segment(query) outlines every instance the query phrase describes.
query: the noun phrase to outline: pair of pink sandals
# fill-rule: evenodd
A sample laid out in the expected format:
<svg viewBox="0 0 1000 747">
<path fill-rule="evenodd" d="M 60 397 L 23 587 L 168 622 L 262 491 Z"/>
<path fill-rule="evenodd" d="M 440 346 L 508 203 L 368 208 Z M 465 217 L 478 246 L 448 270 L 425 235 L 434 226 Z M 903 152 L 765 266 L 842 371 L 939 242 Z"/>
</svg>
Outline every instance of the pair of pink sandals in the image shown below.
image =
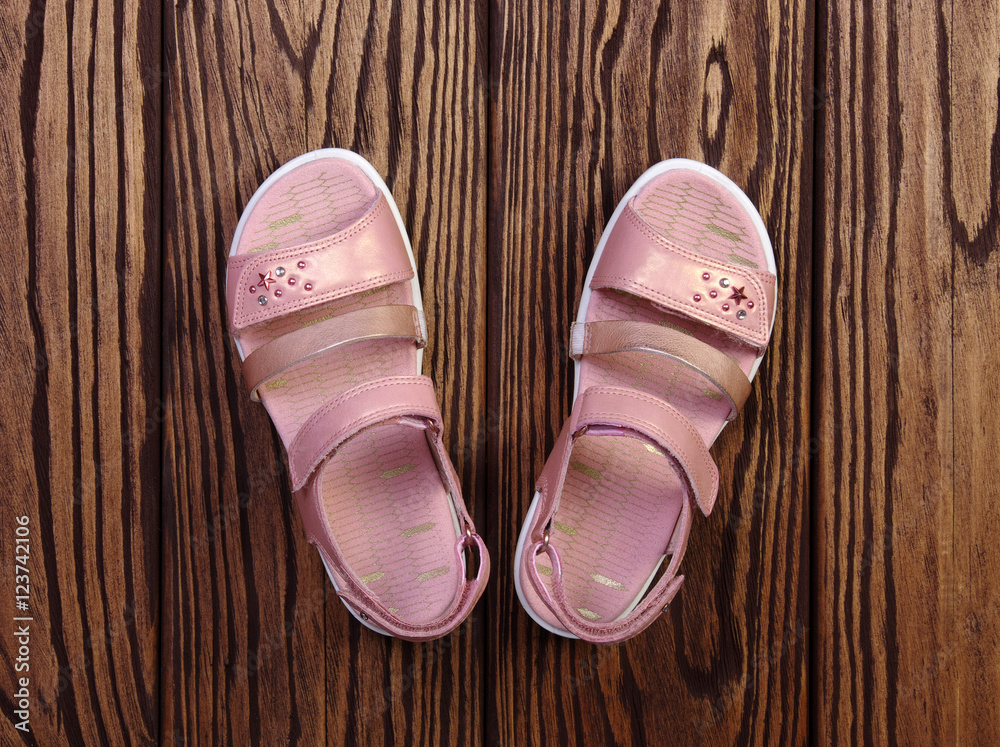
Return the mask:
<svg viewBox="0 0 1000 747">
<path fill-rule="evenodd" d="M 290 477 L 309 541 L 316 545 L 335 590 L 351 613 L 373 631 L 414 641 L 434 639 L 452 631 L 468 616 L 484 590 L 490 567 L 489 555 L 468 514 L 454 469 L 442 439 L 442 417 L 431 380 L 420 373 L 426 329 L 413 255 L 400 214 L 383 180 L 366 160 L 349 151 L 328 148 L 297 157 L 268 178 L 248 203 L 232 241 L 227 278 L 229 318 L 248 392 L 265 405 L 287 450 Z M 571 341 L 577 381 L 574 408 L 543 469 L 518 543 L 514 562 L 517 594 L 531 617 L 548 631 L 597 643 L 619 642 L 641 632 L 664 610 L 684 580 L 678 574 L 696 507 L 708 516 L 718 491 L 718 473 L 708 448 L 744 404 L 773 327 L 776 285 L 774 256 L 763 223 L 746 196 L 720 172 L 697 162 L 675 159 L 658 163 L 641 176 L 618 205 L 591 263 Z"/>
</svg>

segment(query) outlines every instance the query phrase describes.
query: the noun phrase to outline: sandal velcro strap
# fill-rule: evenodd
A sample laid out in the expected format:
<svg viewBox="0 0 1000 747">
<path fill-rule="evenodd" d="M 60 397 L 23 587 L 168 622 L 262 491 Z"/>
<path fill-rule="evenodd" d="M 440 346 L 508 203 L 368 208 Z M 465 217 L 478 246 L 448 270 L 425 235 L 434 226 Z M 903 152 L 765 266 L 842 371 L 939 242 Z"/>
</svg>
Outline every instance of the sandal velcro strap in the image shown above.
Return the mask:
<svg viewBox="0 0 1000 747">
<path fill-rule="evenodd" d="M 610 425 L 636 431 L 651 439 L 672 457 L 685 477 L 697 504 L 706 517 L 711 513 L 718 491 L 719 477 L 717 468 L 705 442 L 688 419 L 667 402 L 657 397 L 635 390 L 606 386 L 594 386 L 583 391 L 575 425 L 574 436 L 580 435 L 590 426 Z"/>
<path fill-rule="evenodd" d="M 243 378 L 253 400 L 259 401 L 258 389 L 269 380 L 300 362 L 326 353 L 336 348 L 360 341 L 385 338 L 410 338 L 421 348 L 425 343 L 421 316 L 417 308 L 407 305 L 384 305 L 359 310 L 328 318 L 289 333 L 259 347 L 247 355 L 242 366 Z"/>
<path fill-rule="evenodd" d="M 656 324 L 622 320 L 573 323 L 571 357 L 578 360 L 585 355 L 600 355 L 627 352 L 648 352 L 668 357 L 703 375 L 729 400 L 730 410 L 727 420 L 735 420 L 751 391 L 751 383 L 734 358 L 689 334 Z"/>
<path fill-rule="evenodd" d="M 349 438 L 363 429 L 395 418 L 412 417 L 425 419 L 431 427 L 439 431 L 441 427 L 441 416 L 432 381 L 426 376 L 398 376 L 373 380 L 357 386 L 333 398 L 311 415 L 294 438 L 288 449 L 290 475 L 294 490 L 300 490 L 321 465 L 334 455 L 339 447 Z"/>
<path fill-rule="evenodd" d="M 235 335 L 243 328 L 347 296 L 412 278 L 414 273 L 404 237 L 385 197 L 381 195 L 371 208 L 358 222 L 335 234 L 308 244 L 233 256 L 229 259 L 227 271 L 227 298 L 232 330 Z"/>
<path fill-rule="evenodd" d="M 701 322 L 761 348 L 769 342 L 776 281 L 772 274 L 712 259 L 679 246 L 659 234 L 637 214 L 630 203 L 626 206 L 612 229 L 590 283 L 590 288 L 613 288 L 644 298 L 670 310 Z"/>
</svg>

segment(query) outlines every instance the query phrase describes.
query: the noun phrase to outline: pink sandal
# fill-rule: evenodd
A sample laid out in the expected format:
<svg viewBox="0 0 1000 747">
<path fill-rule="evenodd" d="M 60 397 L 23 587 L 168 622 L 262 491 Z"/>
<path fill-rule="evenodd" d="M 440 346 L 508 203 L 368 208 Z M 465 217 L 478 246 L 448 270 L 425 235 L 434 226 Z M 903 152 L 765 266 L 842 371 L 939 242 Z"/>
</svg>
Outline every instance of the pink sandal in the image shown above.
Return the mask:
<svg viewBox="0 0 1000 747">
<path fill-rule="evenodd" d="M 351 613 L 373 631 L 410 640 L 426 640 L 448 634 L 466 618 L 483 591 L 491 563 L 466 509 L 455 472 L 441 439 L 441 415 L 431 380 L 420 375 L 426 329 L 413 256 L 399 212 L 384 182 L 366 160 L 346 150 L 326 149 L 301 155 L 272 174 L 250 199 L 237 228 L 228 262 L 227 295 L 231 331 L 242 361 L 243 377 L 253 399 L 263 402 L 287 450 L 290 477 L 308 539 L 318 548 L 334 588 Z M 470 580 L 467 565 L 478 557 L 478 570 Z"/>
<path fill-rule="evenodd" d="M 619 642 L 640 633 L 662 613 L 684 580 L 676 573 L 684 554 L 696 505 L 707 517 L 715 502 L 719 478 L 708 448 L 743 406 L 771 335 L 775 312 L 776 268 L 772 248 L 760 216 L 739 188 L 715 169 L 693 161 L 675 159 L 658 163 L 641 176 L 621 201 L 604 232 L 589 271 L 572 337 L 572 355 L 577 362 L 574 408 L 545 465 L 519 539 L 515 560 L 515 585 L 523 607 L 537 623 L 553 633 L 597 643 Z"/>
</svg>

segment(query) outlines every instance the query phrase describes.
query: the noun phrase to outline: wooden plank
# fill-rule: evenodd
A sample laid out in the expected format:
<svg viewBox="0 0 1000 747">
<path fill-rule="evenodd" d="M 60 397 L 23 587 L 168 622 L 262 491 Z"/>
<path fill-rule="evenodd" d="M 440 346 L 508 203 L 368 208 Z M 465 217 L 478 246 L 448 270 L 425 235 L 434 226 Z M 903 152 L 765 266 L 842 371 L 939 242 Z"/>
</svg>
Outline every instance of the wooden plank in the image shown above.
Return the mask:
<svg viewBox="0 0 1000 747">
<path fill-rule="evenodd" d="M 164 621 L 164 734 L 167 739 L 352 743 L 389 742 L 404 734 L 417 741 L 477 742 L 481 734 L 481 617 L 444 642 L 418 646 L 384 639 L 358 626 L 331 592 L 318 556 L 306 543 L 287 485 L 282 448 L 262 409 L 250 405 L 234 376 L 235 361 L 224 332 L 223 262 L 241 209 L 259 183 L 274 167 L 306 150 L 327 146 L 350 147 L 370 159 L 387 178 L 410 230 L 421 273 L 430 334 L 424 369 L 438 383 L 451 446 L 467 497 L 476 517 L 485 477 L 482 403 L 485 386 L 484 108 L 482 53 L 476 40 L 481 17 L 471 4 L 375 3 L 368 7 L 311 2 L 265 9 L 251 3 L 221 8 L 178 7 L 167 20 L 172 67 L 167 122 L 167 211 L 168 215 L 166 297 L 168 319 L 178 319 L 168 346 L 167 388 L 179 405 L 168 425 Z"/>
<path fill-rule="evenodd" d="M 490 337 L 489 413 L 499 427 L 488 439 L 489 484 L 498 488 L 487 504 L 493 545 L 504 551 L 490 590 L 490 697 L 486 741 L 504 744 L 565 743 L 646 744 L 805 742 L 808 718 L 806 683 L 809 628 L 807 471 L 810 356 L 812 17 L 807 5 L 708 3 L 699 6 L 586 2 L 574 7 L 509 0 L 493 5 L 491 47 Z M 719 502 L 710 520 L 697 522 L 685 561 L 686 586 L 663 620 L 625 645 L 601 648 L 556 638 L 533 624 L 516 602 L 510 560 L 536 477 L 571 405 L 572 369 L 565 355 L 567 334 L 589 262 L 605 221 L 620 197 L 648 165 L 674 155 L 707 161 L 732 177 L 758 205 L 774 241 L 782 294 L 773 341 L 744 414 L 712 449 L 722 474 Z"/>
<path fill-rule="evenodd" d="M 11 484 L 0 495 L 0 552 L 4 566 L 2 610 L 5 632 L 0 638 L 1 743 L 43 744 L 151 743 L 158 731 L 159 523 L 159 448 L 164 407 L 160 395 L 160 5 L 148 2 L 51 4 L 14 0 L 0 8 L 3 50 L 0 60 L 0 177 L 5 189 L 0 221 L 3 267 L 3 396 L 0 400 L 0 444 Z M 28 610 L 16 610 L 14 597 L 15 517 L 28 518 Z M 29 677 L 30 734 L 15 730 L 14 701 L 21 676 Z M 24 658 L 13 630 L 28 625 L 28 670 L 14 671 L 17 657 Z"/>
<path fill-rule="evenodd" d="M 821 449 L 816 461 L 814 727 L 816 743 L 995 743 L 1000 737 L 1000 714 L 994 697 L 1000 676 L 995 642 L 1000 595 L 993 509 L 1000 494 L 992 476 L 1000 431 L 989 410 L 997 391 L 996 293 L 1000 234 L 1000 137 L 998 103 L 1000 26 L 997 3 L 967 4 L 830 2 L 826 17 L 824 160 L 818 239 L 821 260 L 816 291 L 817 430 Z"/>
<path fill-rule="evenodd" d="M 952 495 L 954 533 L 950 550 L 954 563 L 954 614 L 947 646 L 930 662 L 929 675 L 954 663 L 957 684 L 954 741 L 959 744 L 1000 744 L 1000 647 L 996 646 L 1000 636 L 1000 522 L 996 509 L 1000 504 L 1000 484 L 994 475 L 1000 462 L 1000 422 L 993 412 L 993 403 L 1000 401 L 998 321 L 1000 317 L 1000 165 L 1000 3 L 994 1 L 958 7 L 954 13 L 938 13 L 935 38 L 938 50 L 948 49 L 948 66 L 938 78 L 938 96 L 942 103 L 941 151 L 942 155 L 942 199 L 954 257 L 952 285 L 954 490 Z"/>
<path fill-rule="evenodd" d="M 385 177 L 408 228 L 418 264 L 429 333 L 423 371 L 434 379 L 445 420 L 445 437 L 477 528 L 485 537 L 486 358 L 486 175 L 485 4 L 477 0 L 423 2 L 374 0 L 368 5 L 346 2 L 314 7 L 306 22 L 316 37 L 309 53 L 308 147 L 347 147 L 366 156 Z M 327 738 L 329 744 L 480 744 L 482 734 L 484 689 L 483 642 L 486 621 L 483 601 L 470 619 L 447 639 L 416 645 L 371 634 L 352 621 L 343 606 L 332 599 L 327 608 Z"/>
<path fill-rule="evenodd" d="M 276 744 L 294 740 L 317 743 L 325 739 L 324 668 L 318 665 L 324 646 L 325 575 L 316 551 L 307 544 L 289 488 L 281 444 L 264 409 L 250 402 L 238 377 L 238 356 L 228 337 L 224 293 L 226 256 L 242 208 L 258 186 L 276 167 L 306 150 L 305 95 L 301 72 L 304 30 L 300 3 L 243 3 L 166 5 L 165 26 L 169 87 L 166 106 L 164 334 L 165 392 L 170 404 L 164 442 L 164 494 L 162 672 L 162 740 L 168 743 Z"/>
</svg>

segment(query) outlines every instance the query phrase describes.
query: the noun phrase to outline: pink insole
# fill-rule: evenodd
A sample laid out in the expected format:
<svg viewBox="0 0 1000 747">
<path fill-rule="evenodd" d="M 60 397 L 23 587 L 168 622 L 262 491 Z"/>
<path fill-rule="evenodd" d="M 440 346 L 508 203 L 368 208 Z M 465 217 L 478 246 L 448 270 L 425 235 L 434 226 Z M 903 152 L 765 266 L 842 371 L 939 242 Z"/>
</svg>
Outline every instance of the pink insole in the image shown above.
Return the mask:
<svg viewBox="0 0 1000 747">
<path fill-rule="evenodd" d="M 456 531 L 447 493 L 422 428 L 396 421 L 366 429 L 346 442 L 326 466 L 322 478 L 322 495 L 333 536 L 354 574 L 398 617 L 416 624 L 433 620 L 449 607 L 454 593 Z M 342 230 L 358 221 L 376 201 L 380 192 L 361 169 L 341 159 L 325 158 L 301 164 L 274 182 L 254 206 L 238 242 L 238 254 L 302 245 Z M 369 379 L 418 373 L 416 348 L 410 341 L 386 339 L 352 344 L 294 366 L 265 384 L 259 393 L 286 448 L 302 425 L 324 402 Z M 244 356 L 256 348 L 287 333 L 329 317 L 377 305 L 414 303 L 409 281 L 361 293 L 247 328 L 238 337 Z M 294 278 L 294 268 L 290 268 L 282 283 Z"/>
<path fill-rule="evenodd" d="M 391 612 L 414 624 L 431 622 L 445 612 L 452 601 L 455 589 L 457 527 L 448 506 L 449 501 L 422 427 L 405 425 L 398 422 L 369 428 L 348 441 L 329 464 L 323 476 L 323 494 L 332 533 L 355 574 Z"/>
<path fill-rule="evenodd" d="M 585 619 L 609 623 L 629 611 L 660 567 L 687 492 L 671 460 L 643 439 L 609 429 L 605 435 L 584 435 L 574 445 L 570 466 L 553 523 L 553 542 L 558 547 L 563 567 L 567 600 Z M 688 170 L 673 170 L 656 177 L 639 192 L 633 204 L 639 215 L 661 234 L 680 245 L 719 260 L 766 270 L 766 256 L 751 218 L 732 195 L 712 179 Z M 582 365 L 579 392 L 600 384 L 638 389 L 663 398 L 688 417 L 708 444 L 712 444 L 730 410 L 725 397 L 708 380 L 679 363 L 646 352 L 585 357 Z M 586 321 L 631 320 L 666 325 L 705 341 L 736 359 L 748 375 L 758 352 L 731 337 L 637 297 L 610 289 L 591 293 Z M 544 582 L 550 570 L 540 556 L 538 566 Z"/>
</svg>

